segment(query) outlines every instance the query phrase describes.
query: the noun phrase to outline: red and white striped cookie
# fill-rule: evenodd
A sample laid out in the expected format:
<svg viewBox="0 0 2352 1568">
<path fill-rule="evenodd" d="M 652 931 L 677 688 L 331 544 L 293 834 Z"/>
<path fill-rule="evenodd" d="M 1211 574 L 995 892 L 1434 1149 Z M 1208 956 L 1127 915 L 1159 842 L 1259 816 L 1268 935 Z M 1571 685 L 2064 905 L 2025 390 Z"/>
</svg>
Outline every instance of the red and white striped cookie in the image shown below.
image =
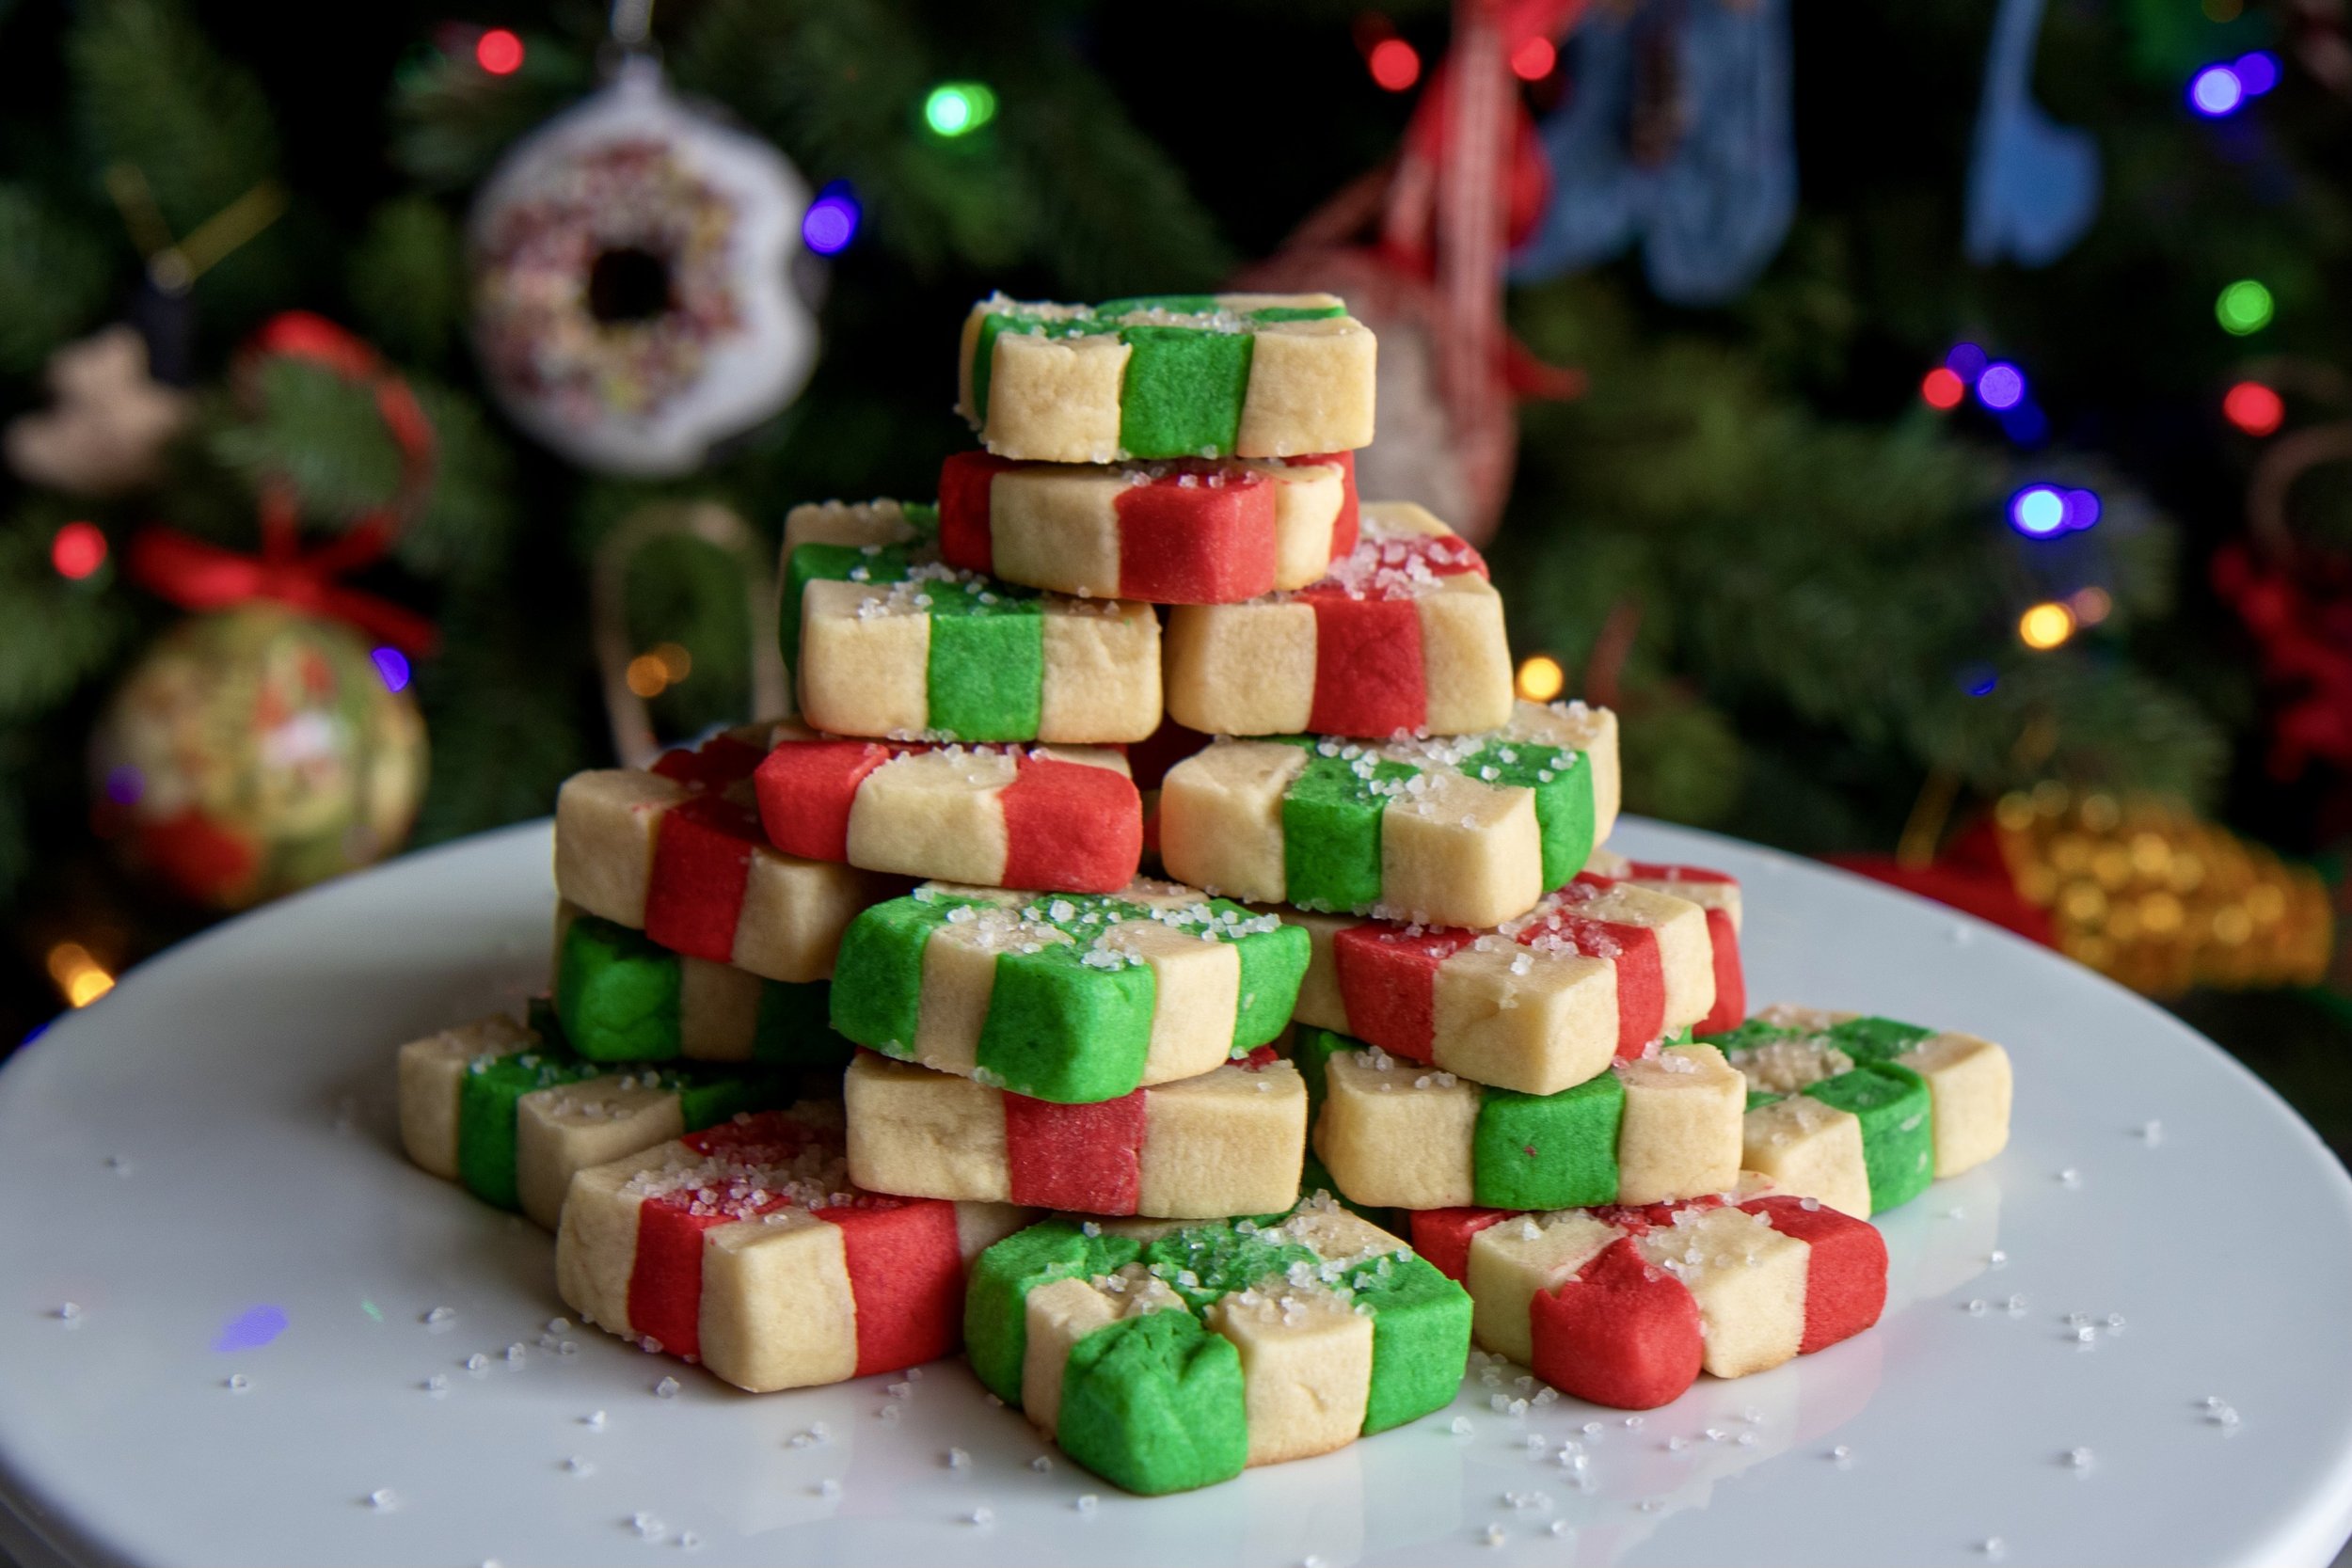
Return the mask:
<svg viewBox="0 0 2352 1568">
<path fill-rule="evenodd" d="M 1708 1035 L 1736 1028 L 1746 1015 L 1745 986 L 1739 947 L 1743 913 L 1740 883 L 1727 873 L 1690 865 L 1635 862 L 1607 850 L 1596 850 L 1587 869 L 1629 885 L 1675 895 L 1695 903 L 1705 911 L 1714 965 L 1715 1004 L 1706 1016 L 1692 1026 L 1695 1035 Z"/>
<path fill-rule="evenodd" d="M 940 478 L 940 552 L 946 564 L 1025 586 L 1071 594 L 1170 604 L 1235 603 L 1278 590 L 1308 587 L 1356 548 L 1359 522 L 1352 452 L 1257 461 L 1188 459 L 1108 466 L 1014 462 L 974 451 L 948 457 Z"/>
<path fill-rule="evenodd" d="M 1513 716 L 1513 676 L 1501 600 L 1476 550 L 1418 504 L 1391 502 L 1365 504 L 1357 549 L 1309 588 L 1231 605 L 1180 605 L 1171 610 L 1164 639 L 1166 710 L 1177 722 L 1204 733 L 1251 736 L 1302 733 L 1384 739 L 1402 732 L 1422 735 L 1470 734 L 1503 726 Z"/>
<path fill-rule="evenodd" d="M 799 983 L 827 978 L 844 929 L 860 910 L 905 892 L 905 882 L 839 863 L 787 855 L 769 847 L 754 801 L 752 776 L 776 726 L 758 723 L 713 737 L 696 750 L 667 752 L 648 769 L 601 769 L 574 774 L 561 788 L 556 810 L 555 878 L 560 897 L 595 915 L 644 931 L 658 944 L 687 956 L 742 969 L 768 979 Z"/>
<path fill-rule="evenodd" d="M 1639 1057 L 1653 1041 L 1713 1015 L 1723 959 L 1712 948 L 1708 911 L 1685 896 L 1588 874 L 1543 899 L 1533 912 L 1484 932 L 1279 909 L 1279 917 L 1310 932 L 1311 957 L 1294 1016 L 1298 1022 L 1352 1035 L 1405 1060 L 1428 1064 L 1480 1084 L 1539 1095 L 1553 1094 L 1597 1076 L 1615 1059 Z M 1735 934 L 1730 967 L 1738 974 Z"/>
<path fill-rule="evenodd" d="M 1565 1393 L 1611 1407 L 1644 1410 L 1670 1402 L 1688 1388 L 1701 1370 L 1724 1379 L 1750 1375 L 1850 1338 L 1877 1323 L 1887 1294 L 1887 1250 L 1876 1228 L 1810 1199 L 1763 1195 L 1727 1202 L 1719 1197 L 1638 1208 L 1613 1207 L 1530 1212 L 1472 1209 L 1430 1211 L 1411 1216 L 1414 1250 L 1466 1287 L 1474 1300 L 1473 1337 L 1486 1350 L 1518 1361 Z"/>
<path fill-rule="evenodd" d="M 786 855 L 914 877 L 1034 891 L 1107 893 L 1123 888 L 1136 877 L 1142 851 L 1142 805 L 1122 754 L 1108 748 L 933 745 L 836 738 L 781 725 L 772 749 L 753 774 L 760 821 L 770 843 Z"/>
<path fill-rule="evenodd" d="M 841 1127 L 803 1109 L 751 1115 L 575 1176 L 563 1211 L 556 1259 L 559 1293 L 581 1317 L 627 1338 L 702 1364 L 729 1383 L 755 1392 L 831 1383 L 901 1369 L 950 1354 L 961 1344 L 964 1266 L 971 1258 L 1034 1217 L 1009 1205 L 910 1201 L 861 1193 L 847 1180 Z"/>
<path fill-rule="evenodd" d="M 1113 1101 L 1064 1105 L 1009 1093 L 969 1079 L 861 1051 L 845 1076 L 850 1173 L 862 1187 L 916 1196 L 1018 1203 L 1077 1212 L 1188 1220 L 1271 1212 L 1295 1202 L 1306 1144 L 1308 1096 L 1297 1069 L 1264 1050 L 1199 1076 L 1139 1089 Z"/>
</svg>

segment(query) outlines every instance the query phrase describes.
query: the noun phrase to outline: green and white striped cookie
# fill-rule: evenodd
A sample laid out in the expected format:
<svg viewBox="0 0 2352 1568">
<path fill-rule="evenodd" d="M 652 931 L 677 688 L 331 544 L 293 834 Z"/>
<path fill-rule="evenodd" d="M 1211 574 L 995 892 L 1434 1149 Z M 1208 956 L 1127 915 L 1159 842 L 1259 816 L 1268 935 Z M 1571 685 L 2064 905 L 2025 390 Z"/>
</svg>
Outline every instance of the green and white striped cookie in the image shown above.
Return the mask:
<svg viewBox="0 0 2352 1568">
<path fill-rule="evenodd" d="M 1141 741 L 1158 727 L 1162 715 L 1160 625 L 1152 607 L 1137 602 L 1045 594 L 946 565 L 939 559 L 936 506 L 877 500 L 797 506 L 787 516 L 783 551 L 779 636 L 785 659 L 795 669 L 802 717 L 811 727 L 835 735 L 912 740 L 1093 744 Z"/>
<path fill-rule="evenodd" d="M 767 979 L 739 967 L 675 953 L 638 931 L 561 902 L 558 911 L 553 1004 L 567 1041 L 581 1056 L 596 1062 L 708 1061 L 760 1062 L 784 1069 L 845 1068 L 853 1049 L 829 1026 L 829 984 L 821 980 L 795 984 Z"/>
<path fill-rule="evenodd" d="M 1159 847 L 1168 874 L 1229 897 L 1437 925 L 1486 928 L 1525 914 L 1547 894 L 1570 882 L 1613 828 L 1620 800 L 1616 724 L 1611 711 L 1571 703 L 1547 706 L 1521 702 L 1505 728 L 1474 736 L 1375 744 L 1311 736 L 1217 741 L 1168 771 L 1159 802 Z"/>
<path fill-rule="evenodd" d="M 1136 1494 L 1158 1495 L 1216 1483 L 1253 1466 L 1324 1453 L 1439 1409 L 1452 1401 L 1466 1369 L 1472 1312 L 1469 1295 L 1399 1240 L 1318 1195 L 1284 1217 L 1187 1225 L 1057 1217 L 1022 1230 L 987 1249 L 970 1272 L 964 1325 L 967 1353 L 983 1386 L 1025 1415 L 1081 1465 Z"/>
<path fill-rule="evenodd" d="M 535 1028 L 497 1014 L 402 1045 L 397 1065 L 403 1143 L 412 1162 L 431 1174 L 461 1183 L 487 1203 L 522 1213 L 552 1231 L 574 1171 L 628 1156 L 747 1112 L 791 1103 L 797 1078 L 770 1072 L 649 1067 L 618 1069 L 579 1056 L 562 1045 L 551 1017 L 534 1017 Z"/>
<path fill-rule="evenodd" d="M 1289 1020 L 1309 956 L 1308 936 L 1279 920 L 1171 883 L 1140 880 L 1116 895 L 1031 894 L 933 882 L 863 912 L 846 932 L 834 974 L 831 1019 L 834 1029 L 861 1046 L 1032 1098 L 1067 1104 L 1114 1100 L 1146 1085 L 1198 1076 L 1276 1038 Z"/>
<path fill-rule="evenodd" d="M 1372 443 L 1375 420 L 1375 340 L 1335 295 L 1146 295 L 1090 306 L 1015 302 L 999 293 L 976 305 L 965 322 L 960 353 L 960 407 L 991 451 L 1001 457 L 1073 464 L 1187 457 L 1288 457 L 1352 451 Z"/>
<path fill-rule="evenodd" d="M 2001 1046 L 1973 1036 L 1927 1028 L 1881 1017 L 1774 1005 L 1731 1031 L 1706 1037 L 1747 1080 L 1742 1166 L 1771 1179 L 1776 1191 L 1818 1200 L 1862 1220 L 1915 1198 L 1934 1180 L 1955 1176 L 1995 1157 L 2007 1145 L 2013 1085 L 2010 1061 Z"/>
</svg>

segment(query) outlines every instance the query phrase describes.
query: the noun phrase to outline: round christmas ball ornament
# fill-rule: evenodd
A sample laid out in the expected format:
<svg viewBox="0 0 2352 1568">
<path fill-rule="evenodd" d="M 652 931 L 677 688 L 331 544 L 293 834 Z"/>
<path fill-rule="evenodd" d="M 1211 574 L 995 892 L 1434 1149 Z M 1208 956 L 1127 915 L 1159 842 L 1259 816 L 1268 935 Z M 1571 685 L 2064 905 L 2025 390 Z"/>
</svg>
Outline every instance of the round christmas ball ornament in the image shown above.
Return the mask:
<svg viewBox="0 0 2352 1568">
<path fill-rule="evenodd" d="M 474 341 L 487 378 L 510 417 L 532 435 L 581 466 L 615 473 L 667 476 L 696 468 L 711 444 L 757 423 L 785 406 L 807 380 L 818 347 L 815 315 L 795 289 L 791 265 L 810 189 L 775 148 L 673 96 L 652 60 L 631 56 L 608 86 L 540 128 L 509 152 L 482 191 L 469 217 Z"/>
<path fill-rule="evenodd" d="M 134 667 L 102 717 L 91 746 L 98 821 L 117 837 L 131 861 L 191 900 L 222 909 L 244 908 L 377 861 L 399 847 L 414 818 L 426 773 L 425 730 L 406 683 L 405 662 L 389 650 L 373 650 L 348 627 L 265 602 L 184 620 L 166 633 Z"/>
</svg>

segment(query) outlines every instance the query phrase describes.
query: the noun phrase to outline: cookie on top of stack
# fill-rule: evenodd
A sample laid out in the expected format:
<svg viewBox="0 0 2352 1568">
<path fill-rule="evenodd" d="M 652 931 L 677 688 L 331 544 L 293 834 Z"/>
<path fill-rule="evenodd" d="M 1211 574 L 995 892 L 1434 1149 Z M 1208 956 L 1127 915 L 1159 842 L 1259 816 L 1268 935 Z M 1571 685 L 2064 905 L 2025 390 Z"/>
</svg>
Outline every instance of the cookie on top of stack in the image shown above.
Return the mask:
<svg viewBox="0 0 2352 1568">
<path fill-rule="evenodd" d="M 1705 1370 L 1736 1376 L 1867 1326 L 1884 1289 L 1884 1255 L 1821 1204 L 1884 1205 L 1997 1148 L 2007 1117 L 2006 1058 L 1983 1042 L 1788 1010 L 1745 1024 L 1738 884 L 1706 869 L 1630 863 L 1602 848 L 1619 811 L 1616 724 L 1606 709 L 1516 702 L 1500 598 L 1475 548 L 1417 505 L 1359 501 L 1353 453 L 1373 439 L 1374 339 L 1331 295 L 1227 295 L 975 306 L 959 353 L 959 405 L 985 447 L 947 460 L 935 499 L 801 505 L 786 518 L 777 630 L 800 714 L 723 733 L 642 768 L 576 775 L 556 806 L 557 948 L 552 995 L 526 1026 L 487 1020 L 403 1048 L 403 1124 L 416 1163 L 557 1229 L 559 1288 L 591 1322 L 758 1390 L 896 1370 L 967 1343 L 983 1382 L 1088 1467 L 1138 1493 L 1191 1488 L 1413 1420 L 1452 1400 L 1473 1337 L 1591 1400 L 1656 1403 Z"/>
</svg>

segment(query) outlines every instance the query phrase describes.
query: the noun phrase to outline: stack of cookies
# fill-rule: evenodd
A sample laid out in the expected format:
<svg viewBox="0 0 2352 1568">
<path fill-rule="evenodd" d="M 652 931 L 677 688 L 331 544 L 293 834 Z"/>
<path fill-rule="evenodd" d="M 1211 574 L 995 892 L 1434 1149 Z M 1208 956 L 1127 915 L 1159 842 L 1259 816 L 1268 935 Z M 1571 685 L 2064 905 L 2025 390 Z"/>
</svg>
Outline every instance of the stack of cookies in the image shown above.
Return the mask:
<svg viewBox="0 0 2352 1568">
<path fill-rule="evenodd" d="M 1745 1020 L 1738 885 L 1719 872 L 1627 862 L 1603 848 L 1619 810 L 1616 721 L 1605 709 L 1517 702 L 1501 601 L 1475 549 L 1418 505 L 1358 502 L 1352 454 L 1373 438 L 1375 341 L 1332 296 L 1215 295 L 974 308 L 960 350 L 961 407 L 987 449 L 949 459 L 935 500 L 800 506 L 786 519 L 779 631 L 800 713 L 564 785 L 556 811 L 557 951 L 552 996 L 526 1023 L 485 1020 L 403 1048 L 403 1127 L 416 1163 L 557 1229 L 560 1291 L 591 1322 L 760 1390 L 892 1370 L 967 1346 L 977 1376 L 1088 1467 L 1137 1493 L 1171 1492 L 1330 1449 L 1442 1408 L 1459 1386 L 1472 1336 L 1574 1395 L 1629 1408 L 1670 1401 L 1697 1375 L 1752 1372 L 1867 1327 L 1884 1296 L 1885 1249 L 1866 1217 L 1996 1151 L 2007 1132 L 2008 1061 L 1995 1045 L 1875 1019 L 1777 1009 Z"/>
</svg>

